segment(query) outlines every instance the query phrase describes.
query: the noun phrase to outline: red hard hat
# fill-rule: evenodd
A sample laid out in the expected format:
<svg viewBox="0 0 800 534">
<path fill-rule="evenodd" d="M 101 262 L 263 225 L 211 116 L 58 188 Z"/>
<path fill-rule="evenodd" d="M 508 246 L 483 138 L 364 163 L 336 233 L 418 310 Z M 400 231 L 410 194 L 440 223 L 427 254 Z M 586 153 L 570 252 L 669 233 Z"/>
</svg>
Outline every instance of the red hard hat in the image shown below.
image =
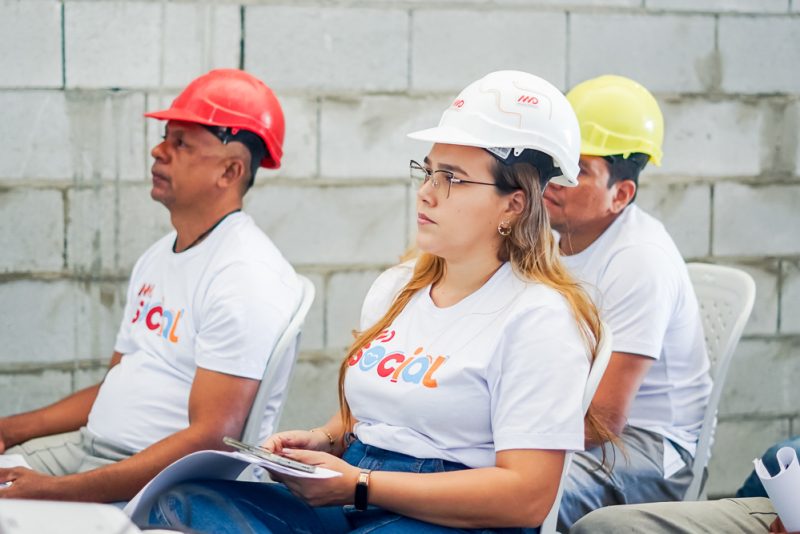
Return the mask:
<svg viewBox="0 0 800 534">
<path fill-rule="evenodd" d="M 258 79 L 246 72 L 235 69 L 217 69 L 199 77 L 192 81 L 172 103 L 169 109 L 145 114 L 145 116 L 161 120 L 173 120 L 231 128 L 234 135 L 239 130 L 247 130 L 259 136 L 263 141 L 267 149 L 267 154 L 259 165 L 268 168 L 276 168 L 280 166 L 285 129 L 284 116 L 279 102 L 270 88 Z"/>
</svg>

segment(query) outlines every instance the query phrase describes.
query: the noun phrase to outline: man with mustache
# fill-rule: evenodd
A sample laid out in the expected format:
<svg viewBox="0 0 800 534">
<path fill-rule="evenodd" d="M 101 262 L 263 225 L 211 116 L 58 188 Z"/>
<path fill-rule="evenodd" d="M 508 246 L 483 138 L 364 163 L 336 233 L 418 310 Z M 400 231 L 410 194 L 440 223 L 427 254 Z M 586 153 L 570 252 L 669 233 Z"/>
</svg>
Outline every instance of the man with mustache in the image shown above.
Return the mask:
<svg viewBox="0 0 800 534">
<path fill-rule="evenodd" d="M 277 168 L 282 154 L 284 119 L 280 104 L 266 84 L 242 71 L 222 68 L 198 77 L 176 98 L 169 109 L 145 115 L 166 122 L 164 140 L 152 149 L 152 198 L 167 207 L 175 230 L 155 243 L 139 258 L 132 272 L 123 319 L 105 380 L 44 408 L 0 419 L 0 451 L 22 455 L 32 468 L 0 469 L 0 497 L 107 502 L 128 500 L 159 471 L 177 459 L 197 450 L 222 448 L 222 436 L 240 436 L 271 351 L 301 300 L 301 287 L 295 272 L 269 239 L 241 209 L 244 194 L 249 190 L 259 166 Z M 262 436 L 271 434 L 273 406 L 268 407 L 262 425 Z"/>
<path fill-rule="evenodd" d="M 582 130 L 579 187 L 568 189 L 551 183 L 543 195 L 553 229 L 558 232 L 562 260 L 590 293 L 613 334 L 613 355 L 593 402 L 593 408 L 624 444 L 624 452 L 614 445 L 588 442 L 586 451 L 576 454 L 567 479 L 558 524 L 565 532 L 580 516 L 606 505 L 682 499 L 691 481 L 693 457 L 711 383 L 698 305 L 683 259 L 661 223 L 634 204 L 640 173 L 648 162 L 660 165 L 664 122 L 655 98 L 640 84 L 621 76 L 603 76 L 579 84 L 568 93 Z M 603 465 L 604 453 L 613 469 Z"/>
</svg>

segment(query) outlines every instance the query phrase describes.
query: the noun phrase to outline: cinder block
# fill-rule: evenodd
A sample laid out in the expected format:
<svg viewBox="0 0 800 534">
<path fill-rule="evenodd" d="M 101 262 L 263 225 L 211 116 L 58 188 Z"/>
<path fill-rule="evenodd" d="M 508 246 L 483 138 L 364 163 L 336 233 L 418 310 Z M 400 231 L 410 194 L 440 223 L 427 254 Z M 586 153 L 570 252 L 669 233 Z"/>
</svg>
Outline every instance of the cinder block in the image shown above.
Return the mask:
<svg viewBox="0 0 800 534">
<path fill-rule="evenodd" d="M 707 491 L 709 498 L 719 498 L 733 496 L 753 469 L 752 459 L 759 457 L 772 445 L 789 437 L 789 419 L 769 419 L 759 420 L 721 420 L 717 428 L 709 468 L 709 477 L 707 481 Z"/>
<path fill-rule="evenodd" d="M 786 334 L 800 334 L 800 261 L 782 260 L 782 286 L 780 320 L 780 332 Z"/>
<path fill-rule="evenodd" d="M 643 0 L 538 0 L 534 3 L 529 0 L 472 0 L 468 1 L 456 0 L 438 0 L 437 4 L 453 5 L 458 8 L 464 5 L 477 6 L 495 5 L 504 6 L 520 6 L 524 9 L 529 8 L 537 9 L 544 6 L 564 8 L 592 6 L 603 7 L 641 7 Z M 414 4 L 427 7 L 432 3 L 428 0 L 411 0 L 403 2 L 405 4 Z M 397 0 L 372 0 L 371 3 L 376 4 L 396 4 Z"/>
<path fill-rule="evenodd" d="M 436 126 L 443 112 L 450 103 L 451 97 L 422 99 L 386 96 L 362 97 L 358 100 L 323 100 L 320 127 L 321 173 L 322 177 L 349 178 L 407 178 L 409 159 L 422 160 L 430 148 L 430 144 L 410 139 L 406 134 L 421 129 Z"/>
<path fill-rule="evenodd" d="M 369 289 L 381 271 L 371 270 L 367 271 L 342 272 L 331 275 L 326 296 L 326 316 L 327 344 L 328 348 L 346 351 L 352 343 L 354 339 L 352 332 L 360 330 L 360 318 L 363 301 Z"/>
<path fill-rule="evenodd" d="M 800 78 L 797 74 L 797 69 L 790 67 L 800 65 L 800 49 L 797 45 L 800 40 L 800 18 L 781 16 L 759 17 L 728 17 L 724 16 L 719 18 L 719 47 L 722 66 L 722 89 L 727 92 L 740 93 L 768 93 L 779 92 L 796 93 L 800 91 Z"/>
<path fill-rule="evenodd" d="M 52 1 L 24 2 L 13 0 L 3 0 L 0 4 L 0 50 L 4 51 L 0 56 L 0 87 L 62 87 L 61 16 L 61 2 Z"/>
<path fill-rule="evenodd" d="M 357 264 L 384 265 L 394 263 L 405 246 L 405 193 L 407 187 L 400 185 L 350 187 L 346 186 L 294 187 L 268 185 L 264 187 L 257 187 L 245 197 L 247 210 L 294 265 L 348 265 Z"/>
<path fill-rule="evenodd" d="M 313 177 L 318 175 L 319 127 L 319 119 L 318 114 L 319 104 L 316 98 L 287 97 L 277 94 L 284 113 L 286 124 L 286 133 L 283 148 L 283 155 L 280 169 L 274 170 L 260 169 L 257 175 L 257 181 L 264 178 L 269 179 L 277 176 L 286 177 Z M 337 155 L 341 160 L 349 159 L 344 152 Z"/>
<path fill-rule="evenodd" d="M 305 91 L 325 90 L 330 91 L 399 91 L 408 87 L 408 13 L 400 10 L 332 7 L 247 6 L 245 16 L 245 67 L 278 90 L 295 89 Z"/>
<path fill-rule="evenodd" d="M 326 281 L 325 277 L 319 274 L 315 274 L 301 271 L 302 274 L 311 280 L 315 287 L 315 297 L 304 324 L 301 336 L 301 351 L 318 351 L 324 349 L 324 316 L 326 297 Z"/>
<path fill-rule="evenodd" d="M 95 188 L 68 191 L 67 264 L 71 270 L 83 273 L 110 273 L 128 275 L 138 257 L 153 243 L 171 230 L 168 211 L 149 197 L 149 186 Z"/>
<path fill-rule="evenodd" d="M 780 267 L 778 261 L 765 259 L 758 262 L 744 263 L 722 262 L 726 265 L 743 270 L 752 276 L 756 285 L 756 293 L 754 306 L 744 331 L 742 335 L 764 335 L 775 334 L 777 330 L 778 310 L 778 280 Z"/>
<path fill-rule="evenodd" d="M 797 340 L 790 339 L 745 339 L 740 341 L 732 360 L 720 403 L 720 413 L 727 416 L 750 415 L 776 416 L 788 413 L 796 413 L 800 402 L 800 391 L 796 386 L 796 377 L 800 375 L 800 345 Z"/>
<path fill-rule="evenodd" d="M 795 150 L 793 158 L 795 164 L 794 169 L 794 173 L 796 176 L 800 176 L 800 103 L 795 102 L 794 105 L 789 108 L 786 114 L 788 118 L 790 128 L 793 124 L 794 125 L 793 129 L 785 133 L 792 133 L 795 137 L 795 142 L 794 144 Z"/>
<path fill-rule="evenodd" d="M 726 176 L 751 176 L 761 173 L 761 131 L 764 125 L 763 109 L 753 104 L 730 101 L 714 102 L 690 100 L 686 101 L 661 103 L 665 124 L 665 134 L 662 167 L 649 166 L 647 175 Z"/>
<path fill-rule="evenodd" d="M 5 179 L 38 178 L 68 178 L 72 176 L 73 160 L 66 97 L 62 91 L 0 91 L 0 107 L 3 111 L 4 140 L 0 145 L 0 178 Z M 26 132 L 26 135 L 13 135 L 9 132 Z"/>
<path fill-rule="evenodd" d="M 163 85 L 170 87 L 182 88 L 198 76 L 214 68 L 238 68 L 239 64 L 241 32 L 240 6 L 187 3 L 183 4 L 167 3 L 164 7 L 164 46 Z"/>
<path fill-rule="evenodd" d="M 64 209 L 61 191 L 54 190 L 20 189 L 0 191 L 0 265 L 0 271 L 7 272 L 40 271 L 60 271 L 63 265 L 64 241 Z"/>
<path fill-rule="evenodd" d="M 18 133 L 5 136 L 0 152 L 0 178 L 13 179 L 71 179 L 82 181 L 105 179 L 142 180 L 144 176 L 144 97 L 140 94 L 124 92 L 106 93 L 92 92 L 10 91 L 0 93 L 0 106 L 3 110 L 5 131 Z"/>
<path fill-rule="evenodd" d="M 69 1 L 65 4 L 65 34 L 66 82 L 68 87 L 95 88 L 122 87 L 157 87 L 161 81 L 161 40 L 163 29 L 163 5 L 149 2 L 101 2 Z"/>
<path fill-rule="evenodd" d="M 283 413 L 279 425 L 280 430 L 307 429 L 317 427 L 325 423 L 338 410 L 337 387 L 339 361 L 311 362 L 301 360 L 296 367 Z"/>
<path fill-rule="evenodd" d="M 456 9 L 452 10 L 415 10 L 412 15 L 412 55 L 411 88 L 417 91 L 433 91 L 457 93 L 470 83 L 493 71 L 506 69 L 527 71 L 542 77 L 563 90 L 566 83 L 566 14 L 524 9 L 492 12 L 490 16 L 486 11 Z"/>
<path fill-rule="evenodd" d="M 78 285 L 78 294 L 76 300 L 76 354 L 78 359 L 85 360 L 93 359 L 108 362 L 113 352 L 114 342 L 122 320 L 127 293 L 127 281 L 118 282 L 102 281 L 94 281 Z"/>
<path fill-rule="evenodd" d="M 729 12 L 762 13 L 785 13 L 788 9 L 788 0 L 645 0 L 645 7 L 652 9 L 657 9 L 689 11 L 714 12 L 720 13 Z"/>
<path fill-rule="evenodd" d="M 692 185 L 678 184 L 664 185 L 655 180 L 652 182 L 642 183 L 635 202 L 640 207 L 661 221 L 675 242 L 684 258 L 693 258 L 708 256 L 710 241 L 710 188 L 705 185 Z M 645 174 L 650 172 L 649 167 Z"/>
<path fill-rule="evenodd" d="M 0 302 L 5 303 L 0 310 L 0 339 L 4 340 L 0 353 L 0 363 L 44 363 L 74 361 L 77 344 L 76 331 L 77 312 L 76 305 L 77 294 L 75 284 L 63 280 L 53 281 L 19 280 L 0 284 Z"/>
<path fill-rule="evenodd" d="M 741 255 L 754 257 L 764 255 L 795 255 L 800 253 L 800 239 L 797 232 L 797 207 L 800 203 L 800 185 L 749 186 L 731 183 L 715 184 L 714 198 L 712 251 L 714 255 Z"/>
<path fill-rule="evenodd" d="M 715 77 L 714 20 L 712 16 L 693 16 L 576 13 L 570 16 L 570 40 L 568 62 L 568 84 L 572 86 L 587 79 L 604 74 L 613 73 L 628 76 L 636 80 L 653 92 L 668 91 L 691 92 L 703 91 L 713 85 Z"/>
<path fill-rule="evenodd" d="M 28 411 L 48 405 L 66 396 L 71 393 L 71 373 L 67 371 L 48 370 L 39 372 L 12 374 L 0 374 L 0 417 Z"/>
</svg>

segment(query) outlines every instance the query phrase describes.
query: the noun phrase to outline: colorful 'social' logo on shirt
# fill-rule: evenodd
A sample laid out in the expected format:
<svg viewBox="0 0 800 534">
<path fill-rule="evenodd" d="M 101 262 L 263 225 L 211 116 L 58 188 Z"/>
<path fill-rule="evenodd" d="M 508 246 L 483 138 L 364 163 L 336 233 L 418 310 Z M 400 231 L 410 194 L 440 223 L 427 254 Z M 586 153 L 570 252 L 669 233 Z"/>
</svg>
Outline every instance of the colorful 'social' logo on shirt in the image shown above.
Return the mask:
<svg viewBox="0 0 800 534">
<path fill-rule="evenodd" d="M 356 354 L 349 359 L 348 364 L 352 367 L 356 367 L 363 372 L 370 372 L 374 370 L 378 376 L 393 383 L 402 382 L 420 384 L 429 388 L 438 388 L 438 382 L 434 376 L 438 369 L 447 362 L 448 357 L 439 355 L 434 359 L 431 355 L 425 354 L 423 347 L 419 347 L 414 351 L 414 355 L 409 356 L 399 351 L 388 352 L 384 345 L 395 337 L 395 330 L 385 330 L 371 342 L 367 344 Z"/>
<path fill-rule="evenodd" d="M 147 284 L 143 284 L 138 293 L 140 299 L 138 307 L 131 322 L 134 324 L 138 322 L 143 322 L 146 327 L 170 342 L 174 343 L 178 343 L 179 339 L 176 332 L 183 310 L 176 311 L 165 309 L 162 303 L 158 302 L 154 303 L 150 301 L 154 286 Z"/>
</svg>

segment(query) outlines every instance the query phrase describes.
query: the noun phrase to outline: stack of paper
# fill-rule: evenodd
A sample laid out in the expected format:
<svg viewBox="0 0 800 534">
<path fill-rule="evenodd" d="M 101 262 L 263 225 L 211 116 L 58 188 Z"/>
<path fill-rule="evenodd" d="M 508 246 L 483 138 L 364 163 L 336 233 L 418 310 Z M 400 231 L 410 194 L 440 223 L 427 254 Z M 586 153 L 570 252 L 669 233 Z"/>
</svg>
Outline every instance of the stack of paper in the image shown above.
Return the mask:
<svg viewBox="0 0 800 534">
<path fill-rule="evenodd" d="M 777 458 L 781 471 L 772 477 L 760 459 L 754 459 L 755 470 L 784 526 L 788 532 L 800 531 L 800 466 L 795 449 L 791 447 L 783 447 L 777 451 Z"/>
</svg>

